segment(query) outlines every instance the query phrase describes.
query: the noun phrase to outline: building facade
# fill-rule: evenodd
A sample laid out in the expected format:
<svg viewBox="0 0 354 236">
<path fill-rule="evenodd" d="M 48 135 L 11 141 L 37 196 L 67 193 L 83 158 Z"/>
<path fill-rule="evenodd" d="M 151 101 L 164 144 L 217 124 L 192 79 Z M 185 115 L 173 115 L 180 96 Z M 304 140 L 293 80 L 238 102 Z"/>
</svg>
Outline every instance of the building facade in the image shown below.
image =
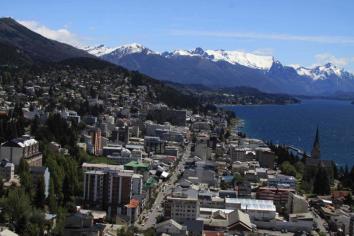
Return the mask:
<svg viewBox="0 0 354 236">
<path fill-rule="evenodd" d="M 30 166 L 42 166 L 42 154 L 39 150 L 39 142 L 33 138 L 27 135 L 23 135 L 22 137 L 13 139 L 9 141 L 2 144 L 0 150 L 0 156 L 1 160 L 5 159 L 11 162 L 16 166 L 18 166 L 21 160 L 25 159 Z"/>
</svg>

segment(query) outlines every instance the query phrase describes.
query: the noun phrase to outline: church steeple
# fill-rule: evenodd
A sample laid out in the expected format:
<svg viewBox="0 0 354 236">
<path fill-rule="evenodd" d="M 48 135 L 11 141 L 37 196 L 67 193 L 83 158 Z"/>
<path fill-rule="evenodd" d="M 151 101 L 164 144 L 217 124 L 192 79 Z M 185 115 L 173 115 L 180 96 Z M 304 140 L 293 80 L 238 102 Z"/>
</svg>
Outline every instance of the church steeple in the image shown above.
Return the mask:
<svg viewBox="0 0 354 236">
<path fill-rule="evenodd" d="M 311 157 L 315 159 L 320 159 L 320 144 L 319 133 L 319 129 L 317 125 L 317 128 L 314 142 L 311 154 Z"/>
</svg>

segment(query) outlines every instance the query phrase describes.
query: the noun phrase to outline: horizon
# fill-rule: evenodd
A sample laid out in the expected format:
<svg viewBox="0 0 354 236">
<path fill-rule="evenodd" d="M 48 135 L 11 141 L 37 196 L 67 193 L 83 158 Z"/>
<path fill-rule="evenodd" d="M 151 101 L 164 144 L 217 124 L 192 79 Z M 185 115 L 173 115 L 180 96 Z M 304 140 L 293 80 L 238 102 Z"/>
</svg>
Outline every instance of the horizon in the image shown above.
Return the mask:
<svg viewBox="0 0 354 236">
<path fill-rule="evenodd" d="M 261 55 L 270 55 L 285 65 L 300 65 L 306 67 L 331 63 L 352 72 L 354 71 L 354 36 L 354 31 L 349 27 L 349 23 L 354 21 L 351 11 L 354 7 L 354 3 L 348 0 L 337 2 L 330 0 L 323 0 L 321 4 L 302 0 L 296 2 L 271 0 L 266 3 L 260 0 L 243 1 L 231 0 L 226 0 L 216 3 L 197 0 L 192 2 L 182 1 L 169 3 L 159 0 L 153 2 L 143 1 L 106 1 L 102 3 L 90 1 L 77 1 L 73 3 L 66 0 L 59 3 L 47 2 L 42 0 L 23 2 L 17 0 L 1 3 L 3 17 L 11 17 L 28 28 L 46 37 L 75 46 L 81 47 L 103 45 L 113 47 L 134 43 L 139 43 L 154 51 L 159 52 L 178 50 L 182 49 L 189 50 L 199 47 L 213 50 L 222 49 L 228 51 L 239 51 Z M 28 11 L 29 7 L 37 11 Z"/>
</svg>

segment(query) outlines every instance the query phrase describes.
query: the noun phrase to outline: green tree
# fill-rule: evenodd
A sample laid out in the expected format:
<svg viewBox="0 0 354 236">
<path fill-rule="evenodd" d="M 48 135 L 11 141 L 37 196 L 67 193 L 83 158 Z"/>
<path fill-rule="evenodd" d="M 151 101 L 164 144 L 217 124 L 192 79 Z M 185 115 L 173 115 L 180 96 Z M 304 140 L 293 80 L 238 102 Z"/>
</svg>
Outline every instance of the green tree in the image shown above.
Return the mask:
<svg viewBox="0 0 354 236">
<path fill-rule="evenodd" d="M 330 181 L 328 175 L 326 171 L 323 167 L 319 167 L 318 171 L 315 177 L 313 187 L 313 191 L 315 194 L 322 195 L 326 195 L 330 194 Z"/>
<path fill-rule="evenodd" d="M 288 175 L 290 175 L 296 177 L 297 172 L 295 168 L 290 162 L 286 161 L 281 164 L 280 168 L 283 174 Z"/>
<path fill-rule="evenodd" d="M 49 154 L 47 157 L 46 161 L 46 165 L 47 165 L 51 174 L 51 180 L 53 180 L 53 187 L 54 187 L 57 199 L 60 202 L 63 198 L 63 193 L 62 191 L 63 187 L 63 183 L 65 174 L 63 169 L 59 165 L 57 161 L 58 158 L 56 156 Z"/>
<path fill-rule="evenodd" d="M 233 176 L 234 176 L 233 181 L 234 185 L 237 184 L 241 183 L 242 181 L 243 183 L 244 178 L 242 176 L 239 172 L 235 172 Z"/>
<path fill-rule="evenodd" d="M 43 208 L 45 204 L 46 197 L 45 196 L 45 184 L 44 179 L 42 176 L 38 181 L 36 188 L 35 197 L 34 201 L 36 206 L 39 208 Z"/>
<path fill-rule="evenodd" d="M 4 204 L 4 211 L 7 216 L 8 216 L 9 220 L 13 225 L 14 228 L 16 232 L 20 234 L 24 233 L 27 224 L 28 224 L 31 212 L 31 204 L 29 196 L 28 196 L 24 190 L 19 188 L 15 188 L 10 190 L 7 198 L 5 199 Z"/>
<path fill-rule="evenodd" d="M 19 165 L 18 170 L 19 175 L 21 175 L 22 172 L 29 172 L 29 166 L 25 159 L 23 157 L 20 161 Z"/>
<path fill-rule="evenodd" d="M 19 164 L 18 173 L 20 178 L 21 184 L 21 186 L 26 192 L 31 197 L 32 196 L 33 186 L 32 176 L 30 172 L 28 163 L 22 158 Z"/>
<path fill-rule="evenodd" d="M 35 135 L 38 129 L 39 125 L 39 119 L 37 115 L 36 115 L 34 119 L 31 124 L 30 130 L 32 135 Z"/>
<path fill-rule="evenodd" d="M 56 213 L 57 211 L 57 199 L 54 189 L 54 183 L 52 177 L 50 180 L 49 190 L 48 201 L 48 206 L 51 213 Z"/>
<path fill-rule="evenodd" d="M 45 216 L 43 212 L 37 209 L 33 209 L 31 215 L 29 219 L 29 223 L 27 224 L 26 229 L 24 235 L 33 235 L 40 236 L 44 235 L 45 223 Z"/>
<path fill-rule="evenodd" d="M 4 184 L 2 180 L 0 180 L 0 197 L 2 197 L 5 193 Z"/>
<path fill-rule="evenodd" d="M 302 175 L 304 173 L 305 167 L 304 163 L 301 161 L 299 161 L 295 163 L 295 167 L 296 171 Z"/>
</svg>

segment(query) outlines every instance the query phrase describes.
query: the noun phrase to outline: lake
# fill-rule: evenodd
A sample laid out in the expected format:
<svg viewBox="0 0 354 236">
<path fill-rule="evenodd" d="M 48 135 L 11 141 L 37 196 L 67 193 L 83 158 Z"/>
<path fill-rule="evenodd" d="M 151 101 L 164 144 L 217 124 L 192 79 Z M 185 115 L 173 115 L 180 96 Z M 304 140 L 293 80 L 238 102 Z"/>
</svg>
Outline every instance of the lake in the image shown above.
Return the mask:
<svg viewBox="0 0 354 236">
<path fill-rule="evenodd" d="M 348 101 L 311 99 L 303 100 L 300 104 L 282 105 L 261 105 L 239 106 L 226 106 L 227 109 L 234 111 L 236 115 L 244 121 L 244 127 L 240 130 L 246 133 L 248 137 L 257 138 L 279 144 L 286 144 L 301 148 L 310 154 L 314 140 L 317 125 L 319 126 L 321 153 L 321 158 L 326 159 L 333 160 L 340 165 L 346 164 L 350 166 L 354 165 L 354 106 Z"/>
</svg>

